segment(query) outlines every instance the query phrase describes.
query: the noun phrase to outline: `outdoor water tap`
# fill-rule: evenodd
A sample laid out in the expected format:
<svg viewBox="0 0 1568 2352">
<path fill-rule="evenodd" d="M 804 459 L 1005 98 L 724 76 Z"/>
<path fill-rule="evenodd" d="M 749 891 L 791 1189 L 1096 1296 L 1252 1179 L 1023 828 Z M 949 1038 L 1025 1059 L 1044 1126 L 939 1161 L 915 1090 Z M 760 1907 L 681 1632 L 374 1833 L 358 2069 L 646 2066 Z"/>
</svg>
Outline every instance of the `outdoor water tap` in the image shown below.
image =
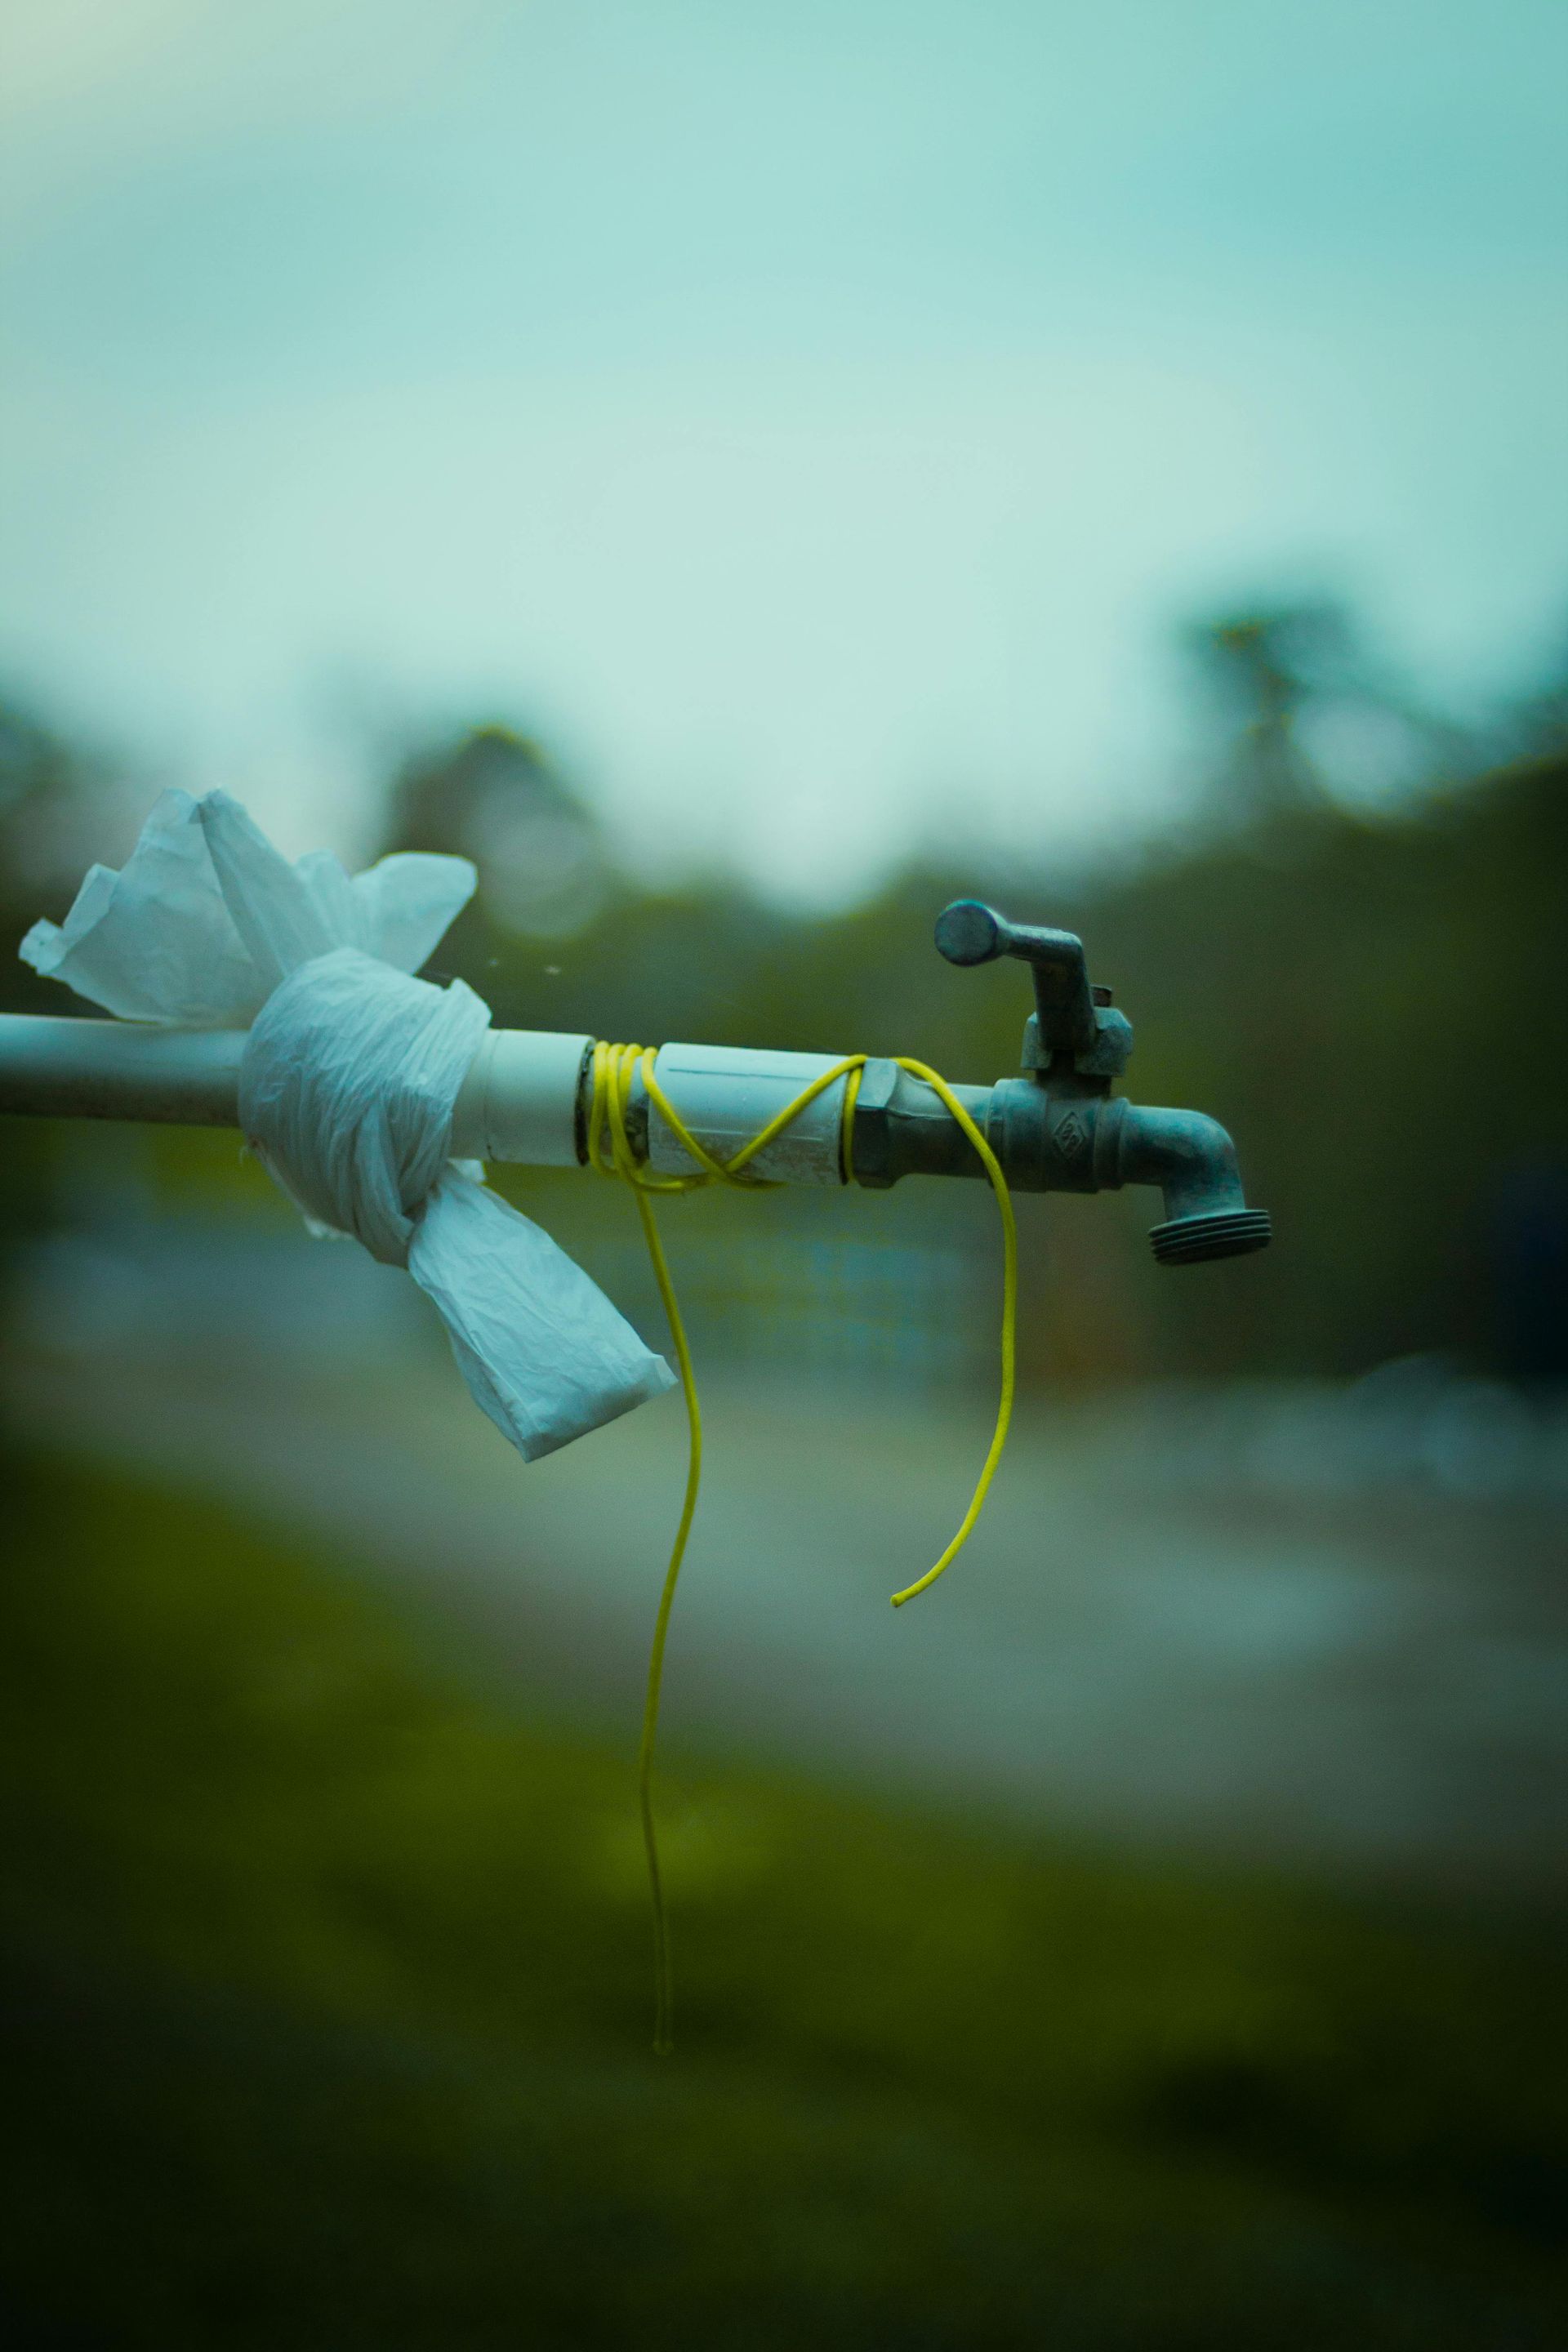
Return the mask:
<svg viewBox="0 0 1568 2352">
<path fill-rule="evenodd" d="M 1138 1107 L 1112 1095 L 1113 1082 L 1128 1063 L 1133 1044 L 1132 1024 L 1112 1004 L 1110 989 L 1090 984 L 1082 940 L 1068 931 L 1014 924 L 978 900 L 957 900 L 937 918 L 934 943 L 949 962 L 969 967 L 1010 955 L 1031 965 L 1037 1007 L 1026 1024 L 1021 1059 L 1026 1075 L 985 1088 L 955 1087 L 1016 1190 L 1091 1192 L 1139 1182 L 1161 1187 L 1166 1216 L 1150 1234 L 1154 1255 L 1162 1265 L 1189 1264 L 1261 1250 L 1272 1238 L 1268 1213 L 1247 1205 L 1230 1136 L 1202 1112 Z M 910 1173 L 983 1174 L 977 1154 L 930 1089 L 889 1061 L 867 1065 L 854 1117 L 853 1165 L 858 1183 L 881 1188 Z"/>
<path fill-rule="evenodd" d="M 935 944 L 950 961 L 967 966 L 1010 955 L 1031 965 L 1037 1005 L 1024 1030 L 1023 1076 L 952 1089 L 984 1134 L 1015 1190 L 1091 1192 L 1144 1182 L 1163 1188 L 1166 1217 L 1151 1234 L 1160 1262 L 1180 1265 L 1259 1249 L 1271 1238 L 1268 1215 L 1247 1205 L 1229 1135 L 1202 1113 L 1134 1107 L 1110 1091 L 1131 1052 L 1132 1028 L 1104 989 L 1089 983 L 1081 940 L 1070 932 L 1014 925 L 978 901 L 960 900 L 938 918 Z M 0 1014 L 0 1112 L 236 1124 L 244 1031 L 162 1028 L 146 1022 Z M 826 1086 L 752 1163 L 755 1175 L 775 1182 L 886 1188 L 906 1174 L 980 1176 L 980 1158 L 935 1091 L 891 1060 L 870 1059 L 863 1066 L 846 1151 L 843 1076 Z M 586 1163 L 595 1040 L 574 1034 L 492 1029 L 480 1045 L 453 1108 L 451 1147 L 456 1155 L 545 1167 Z M 815 1082 L 843 1067 L 842 1055 L 668 1043 L 657 1055 L 658 1082 L 688 1129 L 714 1156 L 727 1160 Z M 658 1113 L 638 1073 L 625 1118 L 633 1153 L 665 1176 L 690 1171 L 688 1150 Z"/>
</svg>

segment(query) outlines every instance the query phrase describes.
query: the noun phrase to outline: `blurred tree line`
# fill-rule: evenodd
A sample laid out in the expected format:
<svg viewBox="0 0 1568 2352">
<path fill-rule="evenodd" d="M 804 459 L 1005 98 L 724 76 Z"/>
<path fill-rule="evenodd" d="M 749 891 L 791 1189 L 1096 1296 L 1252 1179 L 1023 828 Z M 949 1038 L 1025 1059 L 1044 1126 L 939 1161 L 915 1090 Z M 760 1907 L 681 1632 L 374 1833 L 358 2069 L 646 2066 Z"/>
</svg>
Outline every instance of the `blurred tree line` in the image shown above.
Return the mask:
<svg viewBox="0 0 1568 2352">
<path fill-rule="evenodd" d="M 1188 632 L 1185 650 L 1206 691 L 1207 740 L 1190 822 L 1131 861 L 1054 887 L 1042 856 L 1008 874 L 958 861 L 913 867 L 854 911 L 807 920 L 731 882 L 649 890 L 623 870 L 593 813 L 528 737 L 484 727 L 413 756 L 387 792 L 385 847 L 460 851 L 479 864 L 482 887 L 437 958 L 488 998 L 499 1024 L 824 1050 L 914 1051 L 961 1081 L 988 1081 L 1015 1068 L 1027 992 L 1016 968 L 955 972 L 931 948 L 931 919 L 954 895 L 994 896 L 1015 916 L 1077 928 L 1138 1032 L 1127 1089 L 1136 1099 L 1209 1109 L 1236 1132 L 1251 1197 L 1275 1213 L 1278 1244 L 1264 1258 L 1195 1271 L 1154 1269 L 1137 1234 L 1159 1213 L 1153 1198 L 1030 1202 L 1025 1362 L 1032 1373 L 1345 1372 L 1413 1351 L 1443 1350 L 1526 1381 L 1568 1378 L 1568 1107 L 1557 1075 L 1568 1052 L 1568 694 L 1551 679 L 1469 737 L 1427 716 L 1369 660 L 1352 620 L 1337 606 L 1295 604 L 1244 610 Z M 6 1006 L 66 1009 L 14 959 L 14 941 L 38 911 L 63 912 L 87 860 L 127 846 L 127 801 L 107 768 L 9 709 L 0 714 L 0 827 L 5 851 Z"/>
</svg>

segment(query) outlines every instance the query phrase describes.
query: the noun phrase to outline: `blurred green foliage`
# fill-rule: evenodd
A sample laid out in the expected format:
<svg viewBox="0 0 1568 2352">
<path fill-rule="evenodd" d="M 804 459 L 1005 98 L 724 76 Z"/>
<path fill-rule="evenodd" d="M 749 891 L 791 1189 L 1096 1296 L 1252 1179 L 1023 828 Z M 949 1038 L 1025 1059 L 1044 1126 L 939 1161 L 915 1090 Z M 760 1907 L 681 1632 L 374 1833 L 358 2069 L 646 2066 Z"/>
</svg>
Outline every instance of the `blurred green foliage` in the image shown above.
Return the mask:
<svg viewBox="0 0 1568 2352">
<path fill-rule="evenodd" d="M 4 2286 L 10 2344 L 363 2347 L 1549 2347 L 1562 2341 L 1565 2090 L 1560 2061 L 1561 1931 L 1552 1923 L 1326 1898 L 1309 1888 L 1042 1851 L 726 1771 L 671 1771 L 664 1801 L 679 1937 L 679 2050 L 671 2063 L 646 2056 L 651 1986 L 629 1758 L 485 1711 L 418 1668 L 409 1637 L 314 1565 L 216 1512 L 120 1482 L 12 1460 L 0 1673 L 5 1828 Z"/>
</svg>

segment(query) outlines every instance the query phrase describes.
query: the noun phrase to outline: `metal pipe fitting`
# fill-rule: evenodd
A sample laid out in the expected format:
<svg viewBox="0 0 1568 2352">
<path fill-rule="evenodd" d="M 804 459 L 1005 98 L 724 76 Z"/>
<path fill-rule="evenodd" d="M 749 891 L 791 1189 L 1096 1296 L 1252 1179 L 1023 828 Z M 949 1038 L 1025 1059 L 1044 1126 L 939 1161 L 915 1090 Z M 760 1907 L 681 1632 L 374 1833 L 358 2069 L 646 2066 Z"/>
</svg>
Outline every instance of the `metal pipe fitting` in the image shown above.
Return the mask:
<svg viewBox="0 0 1568 2352">
<path fill-rule="evenodd" d="M 1162 1190 L 1166 1219 L 1150 1234 L 1154 1255 L 1162 1264 L 1177 1265 L 1250 1252 L 1266 1246 L 1272 1234 L 1268 1213 L 1247 1208 L 1231 1137 L 1218 1122 L 1200 1112 L 1141 1107 L 1100 1094 L 1054 1088 L 1033 1078 L 1004 1080 L 990 1088 L 955 1087 L 1016 1191 L 1095 1192 L 1138 1183 Z M 909 1174 L 984 1176 L 980 1158 L 930 1088 L 889 1062 L 868 1064 L 854 1118 L 853 1176 L 859 1184 L 881 1190 Z"/>
</svg>

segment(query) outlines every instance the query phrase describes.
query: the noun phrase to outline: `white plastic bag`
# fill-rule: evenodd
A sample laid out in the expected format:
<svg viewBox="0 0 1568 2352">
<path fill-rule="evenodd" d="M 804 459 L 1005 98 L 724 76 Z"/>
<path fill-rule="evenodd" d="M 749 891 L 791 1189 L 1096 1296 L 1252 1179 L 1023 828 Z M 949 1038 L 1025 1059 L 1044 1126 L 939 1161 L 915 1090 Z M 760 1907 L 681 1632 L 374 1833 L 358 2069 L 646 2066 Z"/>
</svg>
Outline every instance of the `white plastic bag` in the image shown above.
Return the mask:
<svg viewBox="0 0 1568 2352">
<path fill-rule="evenodd" d="M 190 1027 L 247 1027 L 287 970 L 332 948 L 351 944 L 407 973 L 422 965 L 475 889 L 476 871 L 466 858 L 414 854 L 392 856 L 351 879 L 330 852 L 314 853 L 290 866 L 231 796 L 216 792 L 200 800 L 173 789 L 160 796 L 123 870 L 91 867 L 63 925 L 39 920 L 20 943 L 22 960 L 120 1017 Z"/>
<path fill-rule="evenodd" d="M 673 1385 L 674 1377 L 584 1273 L 541 1229 L 484 1187 L 480 1168 L 449 1160 L 452 1106 L 490 1019 L 487 1006 L 460 982 L 443 991 L 411 977 L 474 889 L 476 875 L 466 859 L 395 856 L 353 879 L 324 852 L 289 865 L 229 795 L 166 793 L 157 803 L 124 870 L 93 867 L 63 925 L 36 924 L 20 950 L 28 962 L 121 1016 L 179 1025 L 250 1025 L 240 1076 L 240 1120 L 252 1145 L 316 1231 L 350 1234 L 382 1261 L 405 1265 L 442 1313 L 458 1366 L 475 1401 L 528 1460 L 545 1454 Z"/>
</svg>

